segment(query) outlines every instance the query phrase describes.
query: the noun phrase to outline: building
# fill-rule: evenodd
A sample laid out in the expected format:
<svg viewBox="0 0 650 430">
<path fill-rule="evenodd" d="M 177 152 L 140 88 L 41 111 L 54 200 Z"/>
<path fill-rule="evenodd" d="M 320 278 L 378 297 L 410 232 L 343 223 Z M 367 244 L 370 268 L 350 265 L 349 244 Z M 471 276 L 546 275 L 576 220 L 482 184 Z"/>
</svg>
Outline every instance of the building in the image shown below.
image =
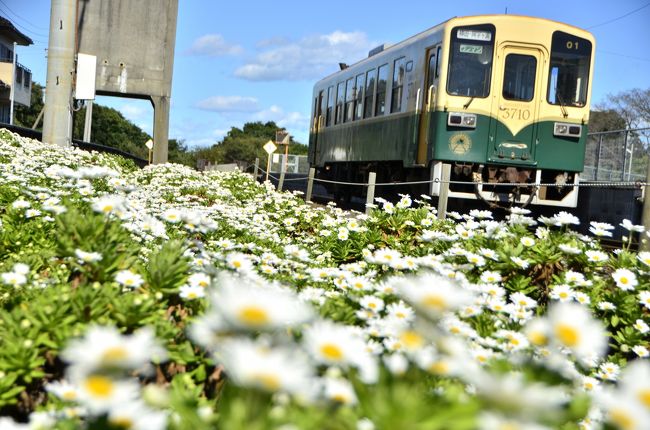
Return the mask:
<svg viewBox="0 0 650 430">
<path fill-rule="evenodd" d="M 19 105 L 29 107 L 31 102 L 31 95 L 32 75 L 30 70 L 20 64 L 17 55 L 14 69 L 14 48 L 16 45 L 27 46 L 32 45 L 33 41 L 27 36 L 18 30 L 9 20 L 4 17 L 0 16 L 0 123 L 10 123 L 10 119 L 12 88 L 13 87 L 14 106 Z"/>
</svg>

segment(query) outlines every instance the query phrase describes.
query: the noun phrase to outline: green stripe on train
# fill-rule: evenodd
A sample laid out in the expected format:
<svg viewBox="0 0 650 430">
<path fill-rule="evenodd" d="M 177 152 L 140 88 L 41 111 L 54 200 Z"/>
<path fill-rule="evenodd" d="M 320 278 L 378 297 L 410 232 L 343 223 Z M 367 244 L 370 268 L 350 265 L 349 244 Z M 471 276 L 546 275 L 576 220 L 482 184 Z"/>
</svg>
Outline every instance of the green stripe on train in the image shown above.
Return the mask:
<svg viewBox="0 0 650 430">
<path fill-rule="evenodd" d="M 477 125 L 475 129 L 447 126 L 447 112 L 431 112 L 429 119 L 428 130 L 429 140 L 427 160 L 524 166 L 537 168 L 580 172 L 583 168 L 587 126 L 583 127 L 581 138 L 560 138 L 553 136 L 554 121 L 545 121 L 528 125 L 514 136 L 503 124 L 491 116 L 477 115 Z M 316 164 L 320 166 L 332 162 L 353 162 L 403 160 L 404 166 L 413 166 L 416 161 L 419 114 L 399 114 L 325 128 L 316 136 L 310 135 L 312 146 L 316 137 Z"/>
</svg>

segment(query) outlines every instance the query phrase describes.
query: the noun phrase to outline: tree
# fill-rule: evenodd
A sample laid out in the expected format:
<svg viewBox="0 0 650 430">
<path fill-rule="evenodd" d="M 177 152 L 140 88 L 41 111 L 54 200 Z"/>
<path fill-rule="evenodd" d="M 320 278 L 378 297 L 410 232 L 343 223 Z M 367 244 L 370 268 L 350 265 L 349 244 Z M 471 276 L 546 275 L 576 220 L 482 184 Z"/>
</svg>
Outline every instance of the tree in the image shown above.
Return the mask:
<svg viewBox="0 0 650 430">
<path fill-rule="evenodd" d="M 30 128 L 33 126 L 44 106 L 43 99 L 43 86 L 36 82 L 32 82 L 31 95 L 31 107 L 26 107 L 19 105 L 16 106 L 14 115 L 15 125 Z M 36 128 L 40 131 L 42 128 L 42 118 Z"/>
<path fill-rule="evenodd" d="M 266 160 L 267 155 L 262 146 L 269 140 L 275 141 L 276 132 L 284 129 L 280 128 L 275 122 L 271 121 L 265 123 L 259 122 L 254 122 L 246 123 L 241 129 L 237 127 L 232 127 L 221 141 L 209 148 L 201 148 L 195 151 L 197 159 L 203 159 L 215 164 L 232 163 L 237 163 L 241 165 L 251 165 L 257 157 L 261 160 Z M 307 146 L 295 141 L 291 138 L 289 146 L 289 153 L 296 155 L 307 154 L 308 149 Z"/>
<path fill-rule="evenodd" d="M 592 110 L 590 114 L 589 125 L 589 133 L 611 131 L 627 129 L 627 125 L 625 120 L 615 109 L 604 109 L 602 110 Z"/>
<path fill-rule="evenodd" d="M 612 95 L 608 95 L 607 101 L 597 106 L 600 110 L 610 110 L 614 111 L 622 118 L 625 123 L 625 128 L 634 129 L 646 128 L 650 127 L 650 88 L 646 89 L 641 89 L 637 88 Z M 635 133 L 643 142 L 647 148 L 650 143 L 650 130 L 640 130 Z"/>
</svg>

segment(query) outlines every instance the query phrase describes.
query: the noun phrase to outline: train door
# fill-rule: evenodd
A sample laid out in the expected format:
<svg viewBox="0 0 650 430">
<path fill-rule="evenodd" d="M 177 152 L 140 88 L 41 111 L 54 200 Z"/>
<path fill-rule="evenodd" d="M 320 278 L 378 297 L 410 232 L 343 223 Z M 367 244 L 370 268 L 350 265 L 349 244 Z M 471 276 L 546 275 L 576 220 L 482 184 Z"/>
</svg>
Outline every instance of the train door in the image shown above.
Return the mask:
<svg viewBox="0 0 650 430">
<path fill-rule="evenodd" d="M 492 126 L 490 132 L 491 144 L 488 148 L 488 160 L 530 165 L 535 165 L 535 151 L 537 140 L 537 122 L 539 111 L 542 87 L 542 72 L 545 61 L 544 53 L 536 48 L 523 45 L 504 44 L 500 47 L 498 57 L 498 68 L 495 85 L 495 101 L 492 105 Z"/>
<path fill-rule="evenodd" d="M 425 85 L 423 95 L 421 91 L 422 103 L 422 107 L 419 120 L 418 135 L 418 145 L 417 150 L 416 163 L 422 165 L 426 164 L 427 156 L 428 141 L 430 120 L 431 115 L 435 108 L 436 88 L 438 76 L 440 47 L 438 46 L 427 49 L 427 61 L 424 74 L 424 79 Z"/>
<path fill-rule="evenodd" d="M 314 163 L 318 162 L 319 146 L 319 141 L 321 138 L 321 132 L 325 125 L 325 118 L 323 116 L 327 109 L 327 99 L 325 95 L 325 91 L 321 89 L 314 101 L 314 105 L 312 123 L 312 130 L 311 145 L 313 148 L 313 161 Z"/>
</svg>

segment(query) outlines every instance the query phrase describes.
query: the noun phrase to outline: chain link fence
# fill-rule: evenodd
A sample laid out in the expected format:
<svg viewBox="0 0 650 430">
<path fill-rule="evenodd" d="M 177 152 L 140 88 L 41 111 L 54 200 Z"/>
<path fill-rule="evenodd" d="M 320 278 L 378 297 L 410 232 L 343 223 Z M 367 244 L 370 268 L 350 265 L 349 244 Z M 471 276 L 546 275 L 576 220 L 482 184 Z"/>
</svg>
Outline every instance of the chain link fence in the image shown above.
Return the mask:
<svg viewBox="0 0 650 430">
<path fill-rule="evenodd" d="M 631 129 L 591 133 L 587 137 L 584 172 L 580 175 L 582 181 L 627 181 L 644 181 L 646 177 L 646 171 L 648 160 L 648 153 L 647 148 L 650 141 L 650 128 Z"/>
</svg>

